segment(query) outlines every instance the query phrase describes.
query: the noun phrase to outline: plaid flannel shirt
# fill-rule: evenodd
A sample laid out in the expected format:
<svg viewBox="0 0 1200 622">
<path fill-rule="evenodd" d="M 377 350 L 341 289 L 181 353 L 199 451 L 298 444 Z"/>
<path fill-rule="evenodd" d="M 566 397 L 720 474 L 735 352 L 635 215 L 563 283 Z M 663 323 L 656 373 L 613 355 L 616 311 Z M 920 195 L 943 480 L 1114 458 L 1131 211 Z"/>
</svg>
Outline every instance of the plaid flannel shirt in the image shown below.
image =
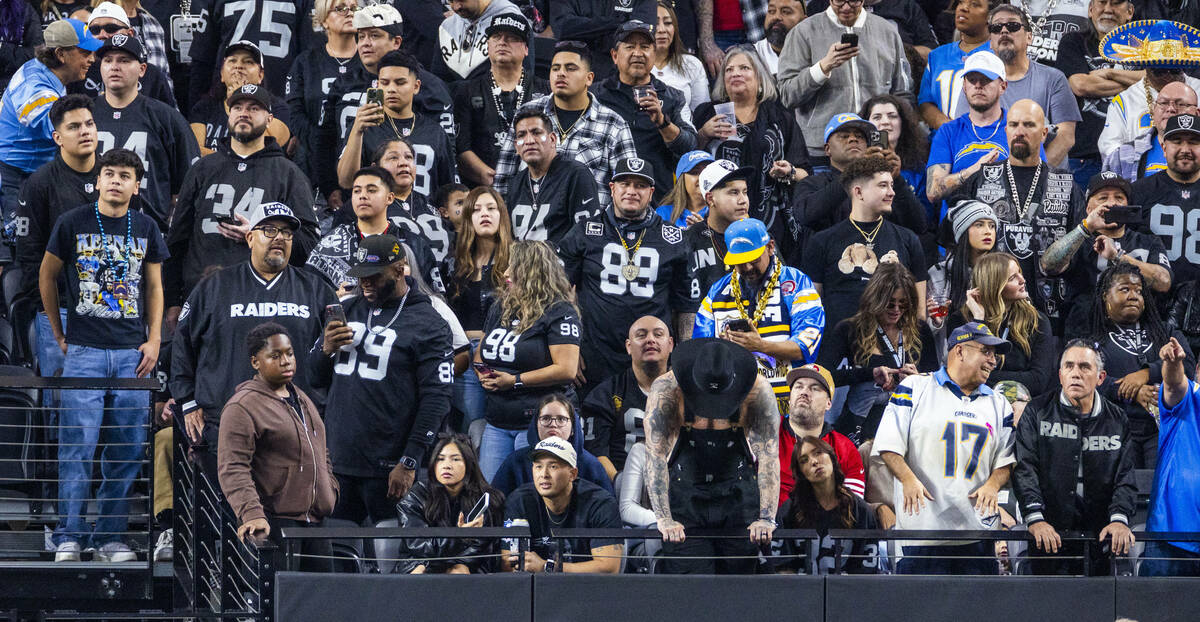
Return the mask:
<svg viewBox="0 0 1200 622">
<path fill-rule="evenodd" d="M 551 120 L 554 130 L 560 138 L 557 150 L 558 157 L 570 157 L 585 165 L 591 170 L 597 186 L 597 195 L 601 208 L 610 204 L 610 193 L 608 185 L 615 163 L 622 158 L 637 156 L 630 130 L 626 121 L 609 108 L 599 102 L 589 93 L 590 105 L 564 138 L 554 109 L 553 94 L 528 102 L 524 107 L 531 107 L 542 110 Z M 508 181 L 526 165 L 515 152 L 515 142 L 510 135 L 499 156 L 493 185 L 502 195 L 506 194 Z"/>
<path fill-rule="evenodd" d="M 145 9 L 139 8 L 137 12 L 140 24 L 135 24 L 135 34 L 143 44 L 146 50 L 147 62 L 158 67 L 167 78 L 169 84 L 171 84 L 170 69 L 166 49 L 165 32 L 161 24 Z"/>
<path fill-rule="evenodd" d="M 767 8 L 768 0 L 740 0 L 742 11 L 746 37 L 747 41 L 752 44 L 765 38 L 765 32 L 764 25 Z"/>
</svg>

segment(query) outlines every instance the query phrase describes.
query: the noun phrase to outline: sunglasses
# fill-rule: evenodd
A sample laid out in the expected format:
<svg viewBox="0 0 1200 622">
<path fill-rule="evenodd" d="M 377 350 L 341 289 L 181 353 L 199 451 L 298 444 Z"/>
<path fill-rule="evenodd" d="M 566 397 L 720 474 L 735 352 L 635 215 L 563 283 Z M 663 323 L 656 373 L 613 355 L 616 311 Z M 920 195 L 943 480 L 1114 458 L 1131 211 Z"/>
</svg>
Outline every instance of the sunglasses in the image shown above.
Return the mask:
<svg viewBox="0 0 1200 622">
<path fill-rule="evenodd" d="M 105 25 L 92 25 L 88 27 L 88 31 L 93 35 L 97 35 L 103 32 L 109 34 L 115 34 L 127 28 L 128 27 L 118 24 L 109 24 Z"/>
<path fill-rule="evenodd" d="M 991 34 L 1001 34 L 1002 32 L 1015 33 L 1024 29 L 1023 23 L 1019 21 L 1011 21 L 1009 22 L 1001 22 L 989 24 L 988 29 Z"/>
</svg>

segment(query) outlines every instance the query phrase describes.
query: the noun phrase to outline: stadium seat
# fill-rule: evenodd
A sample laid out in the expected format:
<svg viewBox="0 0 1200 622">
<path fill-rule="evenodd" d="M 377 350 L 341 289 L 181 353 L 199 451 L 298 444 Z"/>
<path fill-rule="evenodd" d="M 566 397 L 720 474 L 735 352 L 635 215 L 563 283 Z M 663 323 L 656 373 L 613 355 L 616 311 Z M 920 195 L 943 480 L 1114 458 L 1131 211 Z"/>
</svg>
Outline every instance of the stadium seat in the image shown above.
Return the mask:
<svg viewBox="0 0 1200 622">
<path fill-rule="evenodd" d="M 373 548 L 373 554 L 378 572 L 382 574 L 389 574 L 393 572 L 398 564 L 397 560 L 400 548 L 400 540 L 393 538 L 374 538 L 370 542 Z M 378 528 L 396 528 L 400 525 L 397 518 L 381 520 L 374 526 Z"/>
</svg>

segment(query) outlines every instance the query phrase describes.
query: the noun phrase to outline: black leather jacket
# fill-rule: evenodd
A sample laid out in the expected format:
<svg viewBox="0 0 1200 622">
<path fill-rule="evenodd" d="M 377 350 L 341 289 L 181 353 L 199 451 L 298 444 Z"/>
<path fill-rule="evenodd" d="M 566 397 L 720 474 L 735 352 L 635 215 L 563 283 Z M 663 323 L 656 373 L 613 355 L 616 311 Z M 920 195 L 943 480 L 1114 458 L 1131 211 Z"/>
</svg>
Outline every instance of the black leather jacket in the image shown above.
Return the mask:
<svg viewBox="0 0 1200 622">
<path fill-rule="evenodd" d="M 473 574 L 484 572 L 492 572 L 499 568 L 498 558 L 471 558 L 474 556 L 499 553 L 499 542 L 493 540 L 435 538 L 414 538 L 402 540 L 398 557 L 404 560 L 398 563 L 394 572 L 407 574 L 420 565 L 426 565 L 426 573 L 441 573 L 460 563 L 467 566 Z M 397 505 L 400 528 L 451 527 L 457 526 L 457 510 L 453 510 L 454 517 L 432 525 L 427 522 L 424 510 L 431 493 L 425 482 L 417 481 Z M 499 526 L 503 518 L 503 496 L 492 489 L 490 507 L 487 511 L 483 526 L 488 527 Z M 463 503 L 462 512 L 468 513 L 476 500 L 471 498 L 470 504 Z M 430 558 L 453 558 L 437 561 L 424 561 Z"/>
<path fill-rule="evenodd" d="M 1044 519 L 1058 530 L 1079 530 L 1098 531 L 1112 521 L 1130 524 L 1135 508 L 1136 490 L 1128 438 L 1128 418 L 1120 407 L 1097 394 L 1096 398 L 1101 400 L 1100 410 L 1095 416 L 1083 417 L 1060 401 L 1060 391 L 1056 390 L 1036 398 L 1028 404 L 1017 426 L 1015 448 L 1017 461 L 1013 478 L 1013 487 L 1027 525 Z M 1083 498 L 1076 493 L 1081 459 L 1083 479 Z"/>
</svg>

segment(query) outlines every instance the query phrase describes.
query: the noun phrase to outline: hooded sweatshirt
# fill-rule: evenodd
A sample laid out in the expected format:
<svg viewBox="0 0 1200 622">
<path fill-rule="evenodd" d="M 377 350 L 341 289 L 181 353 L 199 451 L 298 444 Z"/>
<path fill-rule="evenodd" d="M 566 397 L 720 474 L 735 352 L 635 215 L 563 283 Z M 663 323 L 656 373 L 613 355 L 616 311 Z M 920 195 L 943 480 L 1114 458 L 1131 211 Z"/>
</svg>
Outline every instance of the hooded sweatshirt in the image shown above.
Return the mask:
<svg viewBox="0 0 1200 622">
<path fill-rule="evenodd" d="M 537 427 L 537 417 L 533 417 L 527 429 L 528 446 L 517 450 L 508 456 L 493 479 L 492 486 L 507 496 L 522 485 L 533 482 L 531 453 L 540 440 Z M 572 433 L 569 439 L 577 454 L 578 477 L 596 484 L 615 496 L 613 485 L 606 472 L 595 456 L 584 448 L 583 435 L 576 432 L 582 429 L 581 419 L 577 413 L 573 413 Z"/>
<path fill-rule="evenodd" d="M 218 447 L 218 474 L 220 486 L 241 523 L 257 518 L 275 517 L 316 523 L 332 512 L 338 498 L 338 484 L 333 474 L 325 443 L 325 427 L 314 404 L 303 391 L 292 386 L 301 409 L 299 414 L 264 381 L 256 377 L 240 384 L 222 411 Z"/>
</svg>

